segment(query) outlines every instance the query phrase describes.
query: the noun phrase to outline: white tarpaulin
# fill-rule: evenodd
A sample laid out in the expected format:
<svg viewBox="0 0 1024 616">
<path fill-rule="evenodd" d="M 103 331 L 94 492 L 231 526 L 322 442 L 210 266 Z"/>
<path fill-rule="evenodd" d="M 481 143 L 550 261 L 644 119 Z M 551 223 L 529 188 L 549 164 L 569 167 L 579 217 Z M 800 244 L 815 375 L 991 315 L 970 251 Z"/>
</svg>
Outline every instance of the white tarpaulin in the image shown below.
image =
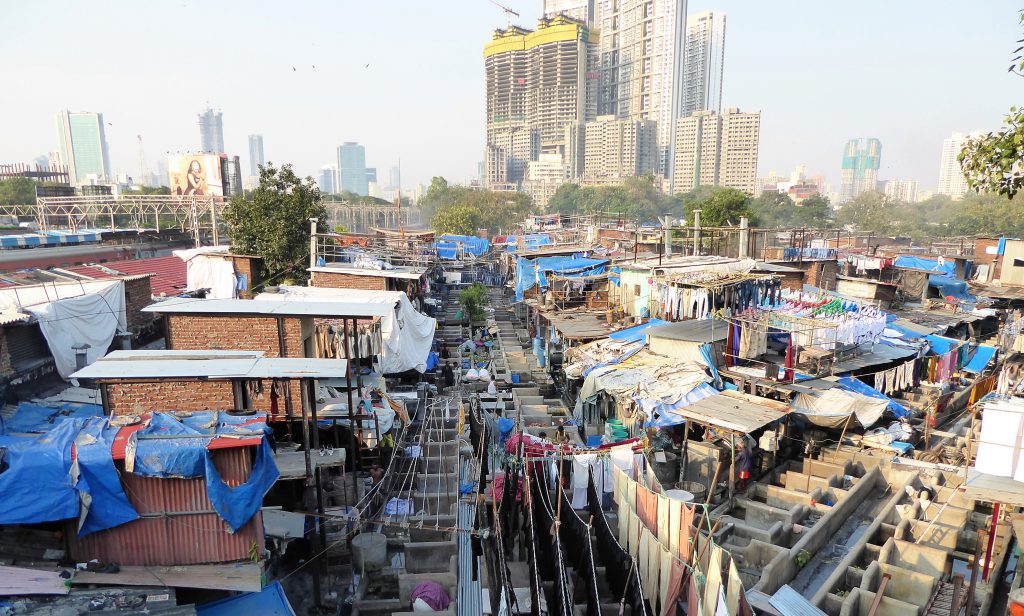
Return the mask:
<svg viewBox="0 0 1024 616">
<path fill-rule="evenodd" d="M 237 283 L 233 263 L 221 256 L 229 252 L 230 246 L 217 246 L 173 251 L 174 255 L 186 262 L 187 278 L 187 289 L 191 291 L 202 289 L 209 289 L 206 297 L 212 299 L 231 299 L 236 297 L 237 291 Z"/>
<path fill-rule="evenodd" d="M 809 421 L 818 426 L 830 428 L 841 428 L 852 414 L 862 427 L 869 427 L 878 421 L 888 406 L 888 400 L 874 398 L 844 390 L 836 386 L 817 394 L 800 393 L 790 402 L 793 411 L 804 415 Z"/>
<path fill-rule="evenodd" d="M 33 315 L 37 320 L 55 361 L 55 365 L 61 377 L 67 379 L 76 369 L 76 346 L 87 344 L 86 361 L 89 365 L 105 354 L 118 330 L 127 330 L 125 308 L 124 282 L 120 280 L 106 280 L 67 284 L 53 284 L 28 287 L 18 287 L 0 290 L 0 304 L 5 310 L 16 309 Z"/>
<path fill-rule="evenodd" d="M 359 302 L 397 304 L 397 311 L 381 319 L 381 330 L 383 345 L 378 371 L 387 375 L 414 369 L 420 372 L 425 372 L 427 358 L 431 349 L 436 324 L 436 320 L 417 311 L 403 291 L 377 291 L 310 287 L 280 286 L 280 293 L 262 293 L 256 296 L 255 300 L 296 301 L 335 301 L 349 303 Z"/>
</svg>

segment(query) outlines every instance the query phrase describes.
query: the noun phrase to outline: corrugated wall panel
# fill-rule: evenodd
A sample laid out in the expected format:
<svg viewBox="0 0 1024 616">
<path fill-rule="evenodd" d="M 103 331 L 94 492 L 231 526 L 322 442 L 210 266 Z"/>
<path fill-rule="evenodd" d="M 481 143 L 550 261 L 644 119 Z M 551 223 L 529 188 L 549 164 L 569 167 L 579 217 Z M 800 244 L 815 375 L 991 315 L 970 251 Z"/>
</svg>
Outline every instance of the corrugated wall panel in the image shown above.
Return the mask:
<svg viewBox="0 0 1024 616">
<path fill-rule="evenodd" d="M 204 479 L 162 479 L 136 476 L 122 471 L 122 482 L 129 499 L 140 515 L 153 514 L 163 517 L 147 517 L 118 527 L 79 538 L 72 528 L 69 532 L 70 553 L 77 562 L 84 562 L 93 559 L 125 565 L 164 566 L 236 561 L 248 559 L 251 547 L 254 543 L 261 549 L 264 543 L 262 517 L 259 513 L 235 534 L 229 533 L 227 526 L 214 511 L 212 504 L 207 497 Z M 214 461 L 225 482 L 236 487 L 248 478 L 251 468 L 251 447 L 240 447 L 214 452 Z"/>
</svg>

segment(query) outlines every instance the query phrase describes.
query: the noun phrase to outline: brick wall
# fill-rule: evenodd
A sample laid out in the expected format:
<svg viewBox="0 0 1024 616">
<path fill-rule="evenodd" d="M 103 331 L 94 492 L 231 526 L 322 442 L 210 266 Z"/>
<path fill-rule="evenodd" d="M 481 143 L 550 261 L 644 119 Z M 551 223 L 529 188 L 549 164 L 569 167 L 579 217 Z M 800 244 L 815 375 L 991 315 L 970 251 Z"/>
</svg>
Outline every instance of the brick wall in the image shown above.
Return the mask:
<svg viewBox="0 0 1024 616">
<path fill-rule="evenodd" d="M 277 319 L 273 317 L 259 317 L 168 315 L 168 329 L 170 338 L 167 348 L 177 350 L 248 350 L 263 351 L 266 357 L 280 357 Z M 304 357 L 301 332 L 301 320 L 297 318 L 285 318 L 286 357 Z"/>
<path fill-rule="evenodd" d="M 167 348 L 177 350 L 247 350 L 262 351 L 266 357 L 281 357 L 276 317 L 235 317 L 176 315 L 167 315 L 169 336 Z M 300 358 L 305 356 L 302 332 L 302 320 L 298 318 L 285 318 L 286 357 Z M 300 381 L 292 381 L 290 385 L 293 410 L 298 415 L 301 411 L 302 389 Z M 263 397 L 252 399 L 252 408 L 269 413 L 271 405 L 268 379 Z M 273 417 L 282 419 L 285 415 L 285 399 L 279 399 L 279 412 Z"/>
<path fill-rule="evenodd" d="M 133 382 L 126 381 L 107 384 L 107 412 L 117 415 L 135 415 L 147 412 L 176 410 L 181 411 L 229 410 L 235 407 L 231 381 L 193 381 Z"/>
<path fill-rule="evenodd" d="M 781 288 L 783 289 L 795 291 L 802 291 L 804 282 L 804 272 L 785 272 L 780 274 L 781 280 Z"/>
<path fill-rule="evenodd" d="M 253 289 L 258 286 L 263 282 L 263 272 L 262 261 L 259 257 L 236 255 L 224 257 L 231 261 L 237 274 L 246 276 L 248 288 L 246 291 L 240 292 L 239 296 L 248 299 L 263 290 L 258 288 L 254 293 Z"/>
<path fill-rule="evenodd" d="M 349 289 L 376 290 L 382 291 L 387 290 L 387 279 L 383 277 L 371 276 L 364 276 L 342 273 L 313 271 L 310 284 L 314 287 Z"/>
<path fill-rule="evenodd" d="M 834 290 L 836 283 L 836 276 L 838 272 L 838 265 L 836 260 L 825 260 L 823 261 L 805 261 L 802 266 L 794 262 L 788 262 L 787 265 L 801 269 L 805 272 L 804 280 L 805 284 L 828 290 Z"/>
<path fill-rule="evenodd" d="M 126 316 L 128 328 L 133 332 L 137 333 L 144 328 L 152 324 L 159 317 L 154 313 L 145 313 L 140 310 L 152 303 L 152 289 L 150 276 L 124 280 L 126 305 Z"/>
<path fill-rule="evenodd" d="M 5 327 L 0 327 L 0 379 L 5 381 L 12 376 L 13 369 L 6 336 L 7 328 Z"/>
</svg>

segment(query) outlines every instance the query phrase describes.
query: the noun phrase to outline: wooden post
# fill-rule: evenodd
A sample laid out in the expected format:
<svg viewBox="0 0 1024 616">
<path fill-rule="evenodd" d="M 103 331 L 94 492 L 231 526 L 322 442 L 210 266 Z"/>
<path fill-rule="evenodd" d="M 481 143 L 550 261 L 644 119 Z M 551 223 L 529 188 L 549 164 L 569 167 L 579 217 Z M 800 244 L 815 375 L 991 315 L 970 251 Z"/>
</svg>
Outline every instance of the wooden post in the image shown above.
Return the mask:
<svg viewBox="0 0 1024 616">
<path fill-rule="evenodd" d="M 837 462 L 838 455 L 844 439 L 847 430 L 851 422 L 853 417 L 852 412 L 846 422 L 842 431 L 839 441 L 838 440 L 836 451 L 833 457 L 833 463 Z"/>
<path fill-rule="evenodd" d="M 951 600 L 950 612 L 950 616 L 959 616 L 960 608 L 960 597 L 964 580 L 963 575 L 958 574 L 953 576 L 953 596 Z"/>
<path fill-rule="evenodd" d="M 966 610 L 968 614 L 972 611 L 978 576 L 978 569 L 980 565 L 981 547 L 983 544 L 985 533 L 984 529 L 978 529 L 976 547 L 974 554 L 974 562 L 971 571 L 971 578 L 967 597 L 965 601 Z"/>
</svg>

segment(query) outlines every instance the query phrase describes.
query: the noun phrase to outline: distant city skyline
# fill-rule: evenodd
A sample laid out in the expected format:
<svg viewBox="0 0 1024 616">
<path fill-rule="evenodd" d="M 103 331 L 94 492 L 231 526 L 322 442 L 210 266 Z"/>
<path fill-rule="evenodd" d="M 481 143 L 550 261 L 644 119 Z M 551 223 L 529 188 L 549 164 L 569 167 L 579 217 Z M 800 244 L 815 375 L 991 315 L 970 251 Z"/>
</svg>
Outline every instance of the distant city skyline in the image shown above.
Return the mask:
<svg viewBox="0 0 1024 616">
<path fill-rule="evenodd" d="M 8 88 L 0 92 L 0 117 L 5 118 L 0 162 L 27 162 L 56 149 L 52 118 L 63 108 L 103 112 L 111 173 L 137 174 L 141 134 L 150 170 L 169 152 L 197 150 L 196 114 L 207 103 L 225 114 L 224 150 L 245 156 L 247 134 L 260 133 L 275 144 L 271 160 L 277 165 L 292 163 L 299 174 L 316 176 L 341 141 L 354 139 L 368 146 L 370 165 L 386 168 L 402 154 L 404 185 L 427 184 L 434 174 L 458 183 L 476 177 L 484 142 L 481 36 L 506 25 L 506 13 L 489 2 L 433 3 L 387 0 L 388 11 L 403 17 L 390 23 L 390 36 L 381 38 L 371 26 L 379 21 L 381 4 L 299 2 L 299 9 L 282 5 L 259 6 L 230 2 L 203 7 L 204 19 L 218 29 L 169 30 L 164 24 L 187 19 L 195 8 L 113 0 L 108 9 L 135 27 L 124 29 L 89 7 L 44 0 L 5 6 L 5 17 L 20 26 L 0 40 L 0 51 L 20 58 L 5 71 L 12 83 L 29 83 L 45 72 L 60 88 Z M 1018 36 L 1016 7 L 992 0 L 963 4 L 950 0 L 893 2 L 827 3 L 807 12 L 805 3 L 734 0 L 728 3 L 688 0 L 688 13 L 728 11 L 729 48 L 722 103 L 762 113 L 758 175 L 807 163 L 838 187 L 841 145 L 852 135 L 875 135 L 886 145 L 879 179 L 914 178 L 924 191 L 937 188 L 943 141 L 954 132 L 997 129 L 1007 109 L 1019 99 L 1021 79 L 1005 72 Z M 157 52 L 182 48 L 203 49 L 234 62 L 232 71 L 197 71 L 176 54 Z M 533 29 L 543 10 L 542 0 L 501 0 L 522 16 L 512 22 Z M 72 62 L 86 32 L 96 63 Z M 412 105 L 406 96 L 395 96 L 397 82 L 403 91 L 432 93 Z M 127 81 L 133 88 L 113 90 L 109 84 Z M 881 28 L 880 15 L 901 28 Z M 350 96 L 353 87 L 373 95 Z"/>
</svg>

